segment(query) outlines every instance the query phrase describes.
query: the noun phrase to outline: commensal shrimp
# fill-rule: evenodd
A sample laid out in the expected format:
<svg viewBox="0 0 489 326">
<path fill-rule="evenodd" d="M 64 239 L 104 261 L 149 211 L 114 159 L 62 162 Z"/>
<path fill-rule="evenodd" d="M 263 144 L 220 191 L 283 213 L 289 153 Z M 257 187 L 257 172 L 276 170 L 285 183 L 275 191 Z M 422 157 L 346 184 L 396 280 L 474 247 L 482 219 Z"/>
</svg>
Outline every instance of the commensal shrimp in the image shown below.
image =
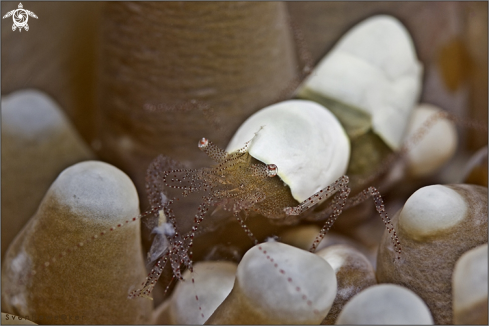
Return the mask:
<svg viewBox="0 0 489 326">
<path fill-rule="evenodd" d="M 315 221 L 326 221 L 309 250 L 314 252 L 325 235 L 343 210 L 357 205 L 371 197 L 391 237 L 397 261 L 401 258 L 402 249 L 396 232 L 388 216 L 380 192 L 370 184 L 382 178 L 393 165 L 404 160 L 409 151 L 417 145 L 438 120 L 447 118 L 455 119 L 443 111 L 430 116 L 404 144 L 399 150 L 390 155 L 375 173 L 356 182 L 354 196 L 349 198 L 352 191 L 349 178 L 345 173 L 348 163 L 349 143 L 336 118 L 319 104 L 302 100 L 292 100 L 279 103 L 261 110 L 247 120 L 237 132 L 226 150 L 220 148 L 204 137 L 198 143 L 198 148 L 216 162 L 215 166 L 198 169 L 186 169 L 175 161 L 161 155 L 155 159 L 148 169 L 147 178 L 147 190 L 153 210 L 159 212 L 150 223 L 156 235 L 148 260 L 157 262 L 141 289 L 131 292 L 130 297 L 149 296 L 166 263 L 170 263 L 175 278 L 182 279 L 181 265 L 192 271 L 192 244 L 201 224 L 206 219 L 212 224 L 217 222 L 214 213 L 222 209 L 235 217 L 251 240 L 257 245 L 257 240 L 246 224 L 246 218 L 254 212 L 279 224 L 295 224 L 302 220 Z M 170 190 L 179 192 L 185 197 L 198 192 L 204 193 L 190 229 L 184 233 L 177 224 L 182 217 L 177 217 L 173 208 L 178 198 L 167 198 Z"/>
<path fill-rule="evenodd" d="M 396 233 L 386 213 L 382 198 L 375 187 L 369 187 L 348 200 L 351 191 L 348 176 L 344 175 L 348 163 L 349 147 L 347 139 L 335 117 L 320 105 L 309 101 L 293 100 L 276 104 L 260 111 L 250 118 L 252 134 L 241 148 L 229 152 L 220 148 L 204 137 L 198 143 L 198 147 L 218 164 L 198 169 L 175 168 L 178 163 L 160 155 L 148 168 L 147 189 L 152 207 L 160 210 L 152 223 L 153 232 L 157 234 L 149 255 L 149 261 L 157 261 L 141 289 L 131 292 L 130 297 L 141 296 L 147 297 L 152 290 L 166 263 L 170 263 L 175 278 L 182 279 L 181 269 L 182 265 L 192 271 L 192 247 L 194 238 L 203 219 L 213 219 L 209 211 L 214 212 L 221 209 L 230 212 L 238 221 L 252 241 L 257 244 L 257 240 L 245 222 L 250 213 L 256 213 L 281 224 L 294 224 L 302 220 L 326 221 L 309 250 L 314 251 L 345 207 L 352 207 L 372 196 L 378 212 L 390 233 L 399 260 L 401 252 L 401 246 Z M 168 199 L 168 189 L 179 190 L 184 197 L 196 192 L 204 192 L 190 231 L 181 233 L 173 207 L 177 198 Z M 260 149 L 265 142 L 277 137 L 275 144 L 269 144 L 265 151 L 270 155 L 283 155 L 280 148 L 283 144 L 282 135 L 285 139 L 288 153 L 275 163 L 265 164 L 252 156 L 260 156 Z M 318 133 L 323 136 L 317 143 L 311 139 L 309 148 L 302 143 L 305 138 L 313 137 Z M 293 135 L 283 126 L 291 121 L 297 126 Z M 298 171 L 286 172 L 297 163 L 302 161 L 306 166 L 294 166 Z M 256 128 L 255 117 L 268 125 Z M 247 131 L 238 130 L 237 137 L 246 137 Z M 317 212 L 310 209 L 317 205 L 321 205 Z M 294 158 L 294 162 L 289 161 L 289 156 Z M 274 119 L 273 124 L 267 117 Z"/>
</svg>

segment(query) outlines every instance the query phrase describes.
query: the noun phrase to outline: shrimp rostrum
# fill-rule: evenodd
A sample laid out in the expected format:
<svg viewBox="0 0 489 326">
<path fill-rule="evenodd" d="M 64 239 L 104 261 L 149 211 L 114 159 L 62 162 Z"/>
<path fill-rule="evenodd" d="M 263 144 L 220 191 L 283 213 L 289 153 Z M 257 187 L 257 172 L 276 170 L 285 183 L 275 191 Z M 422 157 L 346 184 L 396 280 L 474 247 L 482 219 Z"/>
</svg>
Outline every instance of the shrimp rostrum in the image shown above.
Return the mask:
<svg viewBox="0 0 489 326">
<path fill-rule="evenodd" d="M 182 279 L 180 267 L 184 266 L 192 271 L 192 244 L 203 219 L 212 219 L 215 211 L 222 210 L 235 217 L 253 241 L 258 242 L 245 224 L 246 218 L 250 213 L 257 213 L 280 224 L 294 224 L 302 219 L 326 222 L 309 250 L 314 252 L 326 233 L 344 209 L 356 205 L 370 197 L 374 200 L 376 208 L 390 233 L 398 259 L 402 250 L 395 231 L 385 211 L 382 199 L 376 188 L 370 187 L 349 198 L 350 191 L 349 178 L 345 174 L 349 162 L 350 148 L 349 139 L 337 119 L 324 107 L 314 102 L 302 100 L 290 100 L 270 106 L 252 115 L 238 130 L 225 150 L 220 148 L 204 137 L 198 143 L 198 147 L 216 162 L 216 166 L 197 169 L 187 169 L 177 166 L 176 162 L 160 155 L 148 169 L 147 191 L 157 222 L 151 225 L 156 236 L 148 258 L 156 262 L 142 289 L 131 292 L 130 296 L 148 296 L 162 272 L 164 265 L 170 263 L 175 278 Z M 180 232 L 173 208 L 176 199 L 167 197 L 168 189 L 177 190 L 185 197 L 193 193 L 203 192 L 202 200 L 195 215 L 191 229 L 185 232 Z M 319 205 L 321 209 L 310 209 Z"/>
</svg>

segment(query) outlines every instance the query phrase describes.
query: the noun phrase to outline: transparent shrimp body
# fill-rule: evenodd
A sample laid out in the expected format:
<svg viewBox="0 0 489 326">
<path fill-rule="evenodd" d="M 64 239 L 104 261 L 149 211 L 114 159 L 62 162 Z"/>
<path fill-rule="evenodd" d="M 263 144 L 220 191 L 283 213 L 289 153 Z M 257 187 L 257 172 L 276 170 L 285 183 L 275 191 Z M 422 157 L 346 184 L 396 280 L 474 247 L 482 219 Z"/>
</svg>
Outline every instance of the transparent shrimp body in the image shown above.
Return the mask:
<svg viewBox="0 0 489 326">
<path fill-rule="evenodd" d="M 202 138 L 197 146 L 218 164 L 214 166 L 198 169 L 176 168 L 176 163 L 160 155 L 148 170 L 148 188 L 153 209 L 160 207 L 176 232 L 167 237 L 168 243 L 143 287 L 130 296 L 148 296 L 166 263 L 170 262 L 175 278 L 181 278 L 182 264 L 192 271 L 192 249 L 193 241 L 201 221 L 214 218 L 210 212 L 220 209 L 228 211 L 237 219 L 251 239 L 257 243 L 251 231 L 245 224 L 245 220 L 251 210 L 267 218 L 286 223 L 295 223 L 306 217 L 311 220 L 326 220 L 324 226 L 311 247 L 313 251 L 345 207 L 353 206 L 370 197 L 374 200 L 378 212 L 392 235 L 394 246 L 400 254 L 400 246 L 395 232 L 386 214 L 382 199 L 375 188 L 369 187 L 348 201 L 350 191 L 349 178 L 344 174 L 347 168 L 349 152 L 348 139 L 336 118 L 320 105 L 309 101 L 295 100 L 279 103 L 258 112 L 247 120 L 238 131 L 228 147 L 237 149 L 228 152 L 218 147 L 206 138 Z M 196 192 L 204 192 L 190 231 L 180 235 L 176 222 L 176 217 L 172 209 L 174 199 L 162 201 L 161 194 L 164 188 L 179 190 L 184 197 Z M 309 209 L 328 200 L 332 200 L 318 211 Z"/>
</svg>

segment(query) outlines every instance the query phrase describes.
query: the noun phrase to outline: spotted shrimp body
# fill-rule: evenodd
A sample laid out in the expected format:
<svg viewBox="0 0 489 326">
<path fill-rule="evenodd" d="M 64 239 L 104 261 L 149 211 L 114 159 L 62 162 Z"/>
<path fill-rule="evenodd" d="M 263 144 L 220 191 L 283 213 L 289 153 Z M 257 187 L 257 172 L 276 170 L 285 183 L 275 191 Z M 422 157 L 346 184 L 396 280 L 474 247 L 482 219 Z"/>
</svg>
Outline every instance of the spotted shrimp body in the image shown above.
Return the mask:
<svg viewBox="0 0 489 326">
<path fill-rule="evenodd" d="M 181 278 L 181 266 L 185 267 L 192 271 L 192 252 L 193 240 L 203 219 L 213 219 L 212 213 L 220 208 L 236 218 L 252 241 L 257 244 L 257 240 L 245 223 L 251 211 L 279 223 L 294 224 L 304 219 L 326 221 L 310 250 L 314 252 L 326 233 L 345 208 L 357 205 L 369 197 L 373 198 L 378 212 L 392 235 L 393 244 L 399 257 L 401 249 L 396 233 L 386 213 L 381 196 L 375 188 L 371 187 L 348 199 L 351 191 L 348 176 L 344 175 L 348 164 L 349 148 L 348 140 L 341 126 L 329 111 L 320 105 L 309 101 L 286 101 L 261 110 L 242 125 L 226 150 L 220 148 L 205 137 L 198 141 L 198 148 L 214 161 L 216 165 L 199 169 L 175 168 L 176 163 L 163 156 L 157 157 L 148 170 L 148 189 L 153 207 L 161 207 L 176 233 L 168 237 L 168 244 L 142 289 L 132 293 L 131 297 L 149 295 L 165 264 L 170 263 L 175 278 Z M 197 192 L 205 193 L 195 215 L 192 228 L 186 234 L 180 234 L 172 206 L 174 199 L 161 203 L 161 189 L 173 189 L 181 192 L 184 197 Z M 310 209 L 327 201 L 331 201 L 317 212 Z M 289 120 L 300 127 L 287 128 Z M 327 121 L 318 121 L 318 116 L 327 117 Z M 265 119 L 259 116 L 264 112 Z"/>
</svg>

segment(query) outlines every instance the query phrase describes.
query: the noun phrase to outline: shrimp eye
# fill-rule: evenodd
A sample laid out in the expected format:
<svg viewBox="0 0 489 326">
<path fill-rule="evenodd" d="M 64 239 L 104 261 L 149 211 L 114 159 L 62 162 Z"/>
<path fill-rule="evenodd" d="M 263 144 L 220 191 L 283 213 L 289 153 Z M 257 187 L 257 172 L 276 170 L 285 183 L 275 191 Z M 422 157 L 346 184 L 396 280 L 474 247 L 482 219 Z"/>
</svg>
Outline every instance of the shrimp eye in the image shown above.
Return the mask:
<svg viewBox="0 0 489 326">
<path fill-rule="evenodd" d="M 206 148 L 208 144 L 208 139 L 204 138 L 203 138 L 199 141 L 198 146 L 201 150 L 202 149 Z"/>
<path fill-rule="evenodd" d="M 273 177 L 277 175 L 278 171 L 278 167 L 274 164 L 268 164 L 267 167 L 267 173 L 268 177 Z"/>
</svg>

